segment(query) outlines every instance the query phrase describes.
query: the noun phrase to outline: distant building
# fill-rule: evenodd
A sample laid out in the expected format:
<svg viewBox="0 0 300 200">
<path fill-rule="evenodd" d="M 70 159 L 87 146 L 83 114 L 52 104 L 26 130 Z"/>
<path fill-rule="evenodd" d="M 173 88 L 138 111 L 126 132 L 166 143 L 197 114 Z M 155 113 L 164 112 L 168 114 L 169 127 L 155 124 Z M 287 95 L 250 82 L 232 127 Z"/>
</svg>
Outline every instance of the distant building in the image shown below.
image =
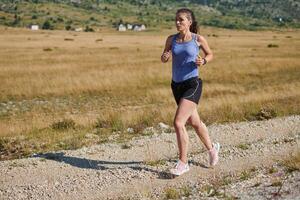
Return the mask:
<svg viewBox="0 0 300 200">
<path fill-rule="evenodd" d="M 79 27 L 81 28 L 75 28 L 75 31 L 78 32 L 82 32 L 83 30 L 83 28 Z"/>
<path fill-rule="evenodd" d="M 128 30 L 132 30 L 132 26 L 133 27 L 131 24 L 127 24 L 127 28 Z"/>
<path fill-rule="evenodd" d="M 32 30 L 39 30 L 39 25 L 31 25 L 30 28 Z"/>
<path fill-rule="evenodd" d="M 141 31 L 146 30 L 146 28 L 144 24 L 140 25 L 139 24 L 135 24 L 134 26 L 133 24 L 133 29 L 131 30 L 136 31 Z"/>
<path fill-rule="evenodd" d="M 120 31 L 132 30 L 133 31 L 142 31 L 146 30 L 146 26 L 143 24 L 129 24 L 129 23 L 125 25 L 121 23 L 121 24 L 118 25 L 117 30 Z"/>
<path fill-rule="evenodd" d="M 134 25 L 132 30 L 135 31 L 142 31 L 140 26 L 138 25 Z"/>
<path fill-rule="evenodd" d="M 118 28 L 116 29 L 119 31 L 126 31 L 126 26 L 122 24 L 119 24 Z"/>
</svg>

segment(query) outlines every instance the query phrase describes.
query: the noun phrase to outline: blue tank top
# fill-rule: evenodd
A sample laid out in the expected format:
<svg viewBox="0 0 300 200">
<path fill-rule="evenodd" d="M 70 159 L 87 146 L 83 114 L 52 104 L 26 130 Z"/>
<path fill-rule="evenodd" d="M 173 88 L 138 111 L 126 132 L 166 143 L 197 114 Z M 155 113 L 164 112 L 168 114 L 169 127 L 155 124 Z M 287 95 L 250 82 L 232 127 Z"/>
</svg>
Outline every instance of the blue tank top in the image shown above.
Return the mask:
<svg viewBox="0 0 300 200">
<path fill-rule="evenodd" d="M 175 35 L 174 36 L 172 42 L 171 49 L 172 47 L 172 80 L 175 82 L 181 82 L 193 77 L 198 77 L 198 66 L 197 66 L 195 61 L 199 53 L 199 47 L 196 41 L 197 41 L 196 34 L 192 33 L 192 40 L 188 41 L 189 42 L 178 43 L 176 42 L 177 36 L 178 38 L 179 33 Z"/>
</svg>

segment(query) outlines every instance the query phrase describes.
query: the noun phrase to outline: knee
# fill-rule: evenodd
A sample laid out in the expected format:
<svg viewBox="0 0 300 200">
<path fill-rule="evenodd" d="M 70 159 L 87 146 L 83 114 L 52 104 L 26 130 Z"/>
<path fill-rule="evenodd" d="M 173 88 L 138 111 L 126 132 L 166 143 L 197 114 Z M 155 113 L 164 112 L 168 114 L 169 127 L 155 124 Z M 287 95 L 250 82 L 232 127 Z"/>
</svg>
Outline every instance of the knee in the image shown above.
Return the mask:
<svg viewBox="0 0 300 200">
<path fill-rule="evenodd" d="M 174 126 L 176 129 L 180 129 L 184 128 L 185 124 L 182 120 L 175 118 L 174 121 Z"/>
<path fill-rule="evenodd" d="M 189 119 L 188 124 L 194 128 L 195 129 L 197 129 L 201 127 L 201 121 L 198 121 L 190 120 Z"/>
</svg>

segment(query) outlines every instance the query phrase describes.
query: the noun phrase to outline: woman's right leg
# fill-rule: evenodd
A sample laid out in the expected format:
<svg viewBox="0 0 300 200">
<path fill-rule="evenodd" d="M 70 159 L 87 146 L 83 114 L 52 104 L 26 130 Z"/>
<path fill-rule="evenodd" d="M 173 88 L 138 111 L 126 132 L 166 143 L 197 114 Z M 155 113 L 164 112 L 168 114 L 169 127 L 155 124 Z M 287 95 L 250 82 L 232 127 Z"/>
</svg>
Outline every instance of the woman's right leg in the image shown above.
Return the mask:
<svg viewBox="0 0 300 200">
<path fill-rule="evenodd" d="M 188 143 L 189 138 L 185 128 L 185 125 L 187 121 L 196 108 L 196 104 L 193 102 L 189 100 L 183 99 L 181 99 L 176 112 L 174 120 L 174 126 L 177 138 L 177 142 L 179 151 L 179 158 L 182 162 L 187 163 L 188 159 L 187 160 Z"/>
</svg>

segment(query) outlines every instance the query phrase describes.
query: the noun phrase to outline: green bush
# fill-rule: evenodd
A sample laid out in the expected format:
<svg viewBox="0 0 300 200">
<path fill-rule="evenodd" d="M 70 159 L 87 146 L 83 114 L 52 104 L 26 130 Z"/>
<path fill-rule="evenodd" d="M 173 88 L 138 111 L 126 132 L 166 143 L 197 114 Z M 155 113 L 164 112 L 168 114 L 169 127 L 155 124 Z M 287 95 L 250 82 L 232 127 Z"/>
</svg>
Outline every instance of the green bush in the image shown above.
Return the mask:
<svg viewBox="0 0 300 200">
<path fill-rule="evenodd" d="M 88 26 L 85 26 L 87 27 L 83 30 L 86 32 L 94 32 L 94 29 Z"/>
<path fill-rule="evenodd" d="M 64 19 L 62 17 L 58 17 L 57 20 L 59 22 L 64 22 Z"/>
<path fill-rule="evenodd" d="M 180 195 L 178 191 L 174 188 L 167 188 L 165 191 L 165 198 L 168 199 L 179 199 Z"/>
<path fill-rule="evenodd" d="M 70 25 L 66 25 L 65 28 L 65 29 L 69 31 L 70 30 L 72 30 L 72 27 Z"/>
<path fill-rule="evenodd" d="M 96 123 L 95 126 L 96 128 L 103 129 L 101 128 L 107 129 L 111 129 L 113 131 L 121 131 L 125 129 L 125 125 L 122 120 L 120 115 L 116 114 L 112 114 L 106 118 L 98 118 Z"/>
<path fill-rule="evenodd" d="M 42 29 L 51 30 L 55 29 L 54 28 L 52 24 L 47 20 L 43 23 L 42 28 Z"/>
<path fill-rule="evenodd" d="M 11 25 L 14 26 L 20 25 L 19 24 L 21 21 L 21 17 L 16 14 L 15 13 L 14 20 Z"/>
<path fill-rule="evenodd" d="M 280 47 L 276 44 L 268 44 L 268 46 L 266 47 L 271 48 L 276 48 Z"/>
</svg>

